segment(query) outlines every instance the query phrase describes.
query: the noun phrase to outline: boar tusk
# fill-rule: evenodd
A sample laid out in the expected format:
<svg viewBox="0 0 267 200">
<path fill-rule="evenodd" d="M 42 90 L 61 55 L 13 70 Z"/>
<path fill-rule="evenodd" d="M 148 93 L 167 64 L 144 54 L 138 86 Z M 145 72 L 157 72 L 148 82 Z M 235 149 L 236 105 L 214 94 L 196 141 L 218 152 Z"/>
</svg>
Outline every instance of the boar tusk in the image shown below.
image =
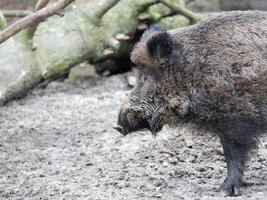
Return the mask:
<svg viewBox="0 0 267 200">
<path fill-rule="evenodd" d="M 116 125 L 118 126 L 113 126 L 114 129 L 118 131 L 123 135 L 124 135 L 124 136 L 128 134 L 128 133 L 122 126 Z"/>
</svg>

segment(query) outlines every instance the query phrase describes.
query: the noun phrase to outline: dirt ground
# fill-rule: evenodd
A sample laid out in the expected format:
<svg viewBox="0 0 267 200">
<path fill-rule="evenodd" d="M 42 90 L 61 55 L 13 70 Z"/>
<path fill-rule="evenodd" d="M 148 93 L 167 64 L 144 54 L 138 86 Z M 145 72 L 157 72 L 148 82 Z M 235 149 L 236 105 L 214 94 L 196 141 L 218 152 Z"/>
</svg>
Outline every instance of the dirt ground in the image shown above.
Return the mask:
<svg viewBox="0 0 267 200">
<path fill-rule="evenodd" d="M 119 107 L 127 89 L 124 75 L 117 75 L 102 80 L 95 86 L 85 83 L 75 86 L 60 81 L 52 82 L 45 88 L 40 88 L 33 91 L 27 97 L 12 102 L 0 109 L 0 199 L 22 200 L 49 199 L 55 200 L 59 199 L 112 200 L 139 200 L 162 199 L 166 200 L 191 199 L 226 199 L 215 191 L 223 180 L 226 173 L 226 166 L 223 156 L 222 149 L 216 136 L 206 133 L 198 133 L 187 127 L 171 130 L 165 128 L 155 137 L 147 132 L 140 132 L 125 136 L 121 135 L 112 128 L 116 121 Z M 260 150 L 252 159 L 244 177 L 251 186 L 242 188 L 243 196 L 228 199 L 267 199 L 267 144 L 263 141 L 260 146 Z"/>
</svg>

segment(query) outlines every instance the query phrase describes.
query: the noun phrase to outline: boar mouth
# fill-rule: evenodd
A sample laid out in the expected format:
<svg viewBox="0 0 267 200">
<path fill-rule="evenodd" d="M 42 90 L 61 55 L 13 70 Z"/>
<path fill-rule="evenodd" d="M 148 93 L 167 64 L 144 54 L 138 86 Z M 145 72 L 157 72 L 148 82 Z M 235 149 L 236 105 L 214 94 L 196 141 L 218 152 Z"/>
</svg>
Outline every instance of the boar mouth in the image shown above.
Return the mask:
<svg viewBox="0 0 267 200">
<path fill-rule="evenodd" d="M 115 129 L 123 135 L 125 136 L 129 133 L 144 130 L 148 130 L 154 135 L 155 135 L 161 130 L 162 130 L 163 125 L 162 124 L 162 118 L 159 111 L 152 114 L 147 114 L 144 116 L 143 112 L 138 112 L 129 110 L 123 111 L 125 112 L 120 111 L 118 119 L 117 125 L 112 127 Z"/>
<path fill-rule="evenodd" d="M 162 126 L 154 126 L 157 124 L 153 123 L 150 123 L 153 121 L 149 120 L 140 120 L 138 124 L 136 126 L 132 127 L 123 127 L 123 126 L 119 124 L 115 126 L 112 127 L 123 135 L 125 136 L 130 133 L 133 132 L 145 130 L 149 130 L 153 135 L 155 135 L 160 131 L 162 130 Z"/>
<path fill-rule="evenodd" d="M 117 125 L 112 127 L 119 132 L 123 135 L 124 135 L 124 136 L 128 134 L 128 131 L 125 129 L 120 125 Z"/>
<path fill-rule="evenodd" d="M 143 130 L 150 130 L 150 126 L 148 122 L 144 120 L 138 120 L 138 123 L 135 124 L 131 126 L 130 124 L 119 124 L 115 126 L 112 127 L 123 135 L 125 136 L 126 135 L 129 133 Z"/>
</svg>

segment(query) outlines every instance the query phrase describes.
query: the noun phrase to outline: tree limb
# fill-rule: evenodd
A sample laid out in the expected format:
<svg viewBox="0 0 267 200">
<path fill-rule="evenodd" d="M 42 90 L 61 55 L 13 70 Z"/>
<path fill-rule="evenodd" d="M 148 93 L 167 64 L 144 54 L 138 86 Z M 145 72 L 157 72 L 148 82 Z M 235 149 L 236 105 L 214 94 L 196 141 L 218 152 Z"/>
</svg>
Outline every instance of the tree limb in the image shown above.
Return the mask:
<svg viewBox="0 0 267 200">
<path fill-rule="evenodd" d="M 95 12 L 96 22 L 100 22 L 102 18 L 105 14 L 106 13 L 120 1 L 121 0 L 107 0 L 107 1 L 103 6 L 99 6 L 101 7 Z"/>
<path fill-rule="evenodd" d="M 196 0 L 188 0 L 184 3 L 187 4 L 188 4 L 195 1 Z"/>
<path fill-rule="evenodd" d="M 46 7 L 50 0 L 38 0 L 35 6 L 34 11 L 37 11 L 45 7 Z"/>
<path fill-rule="evenodd" d="M 0 33 L 0 44 L 2 43 L 9 38 L 22 30 L 28 27 L 39 23 L 50 16 L 57 14 L 59 10 L 63 9 L 64 8 L 74 1 L 75 0 L 59 0 L 59 1 L 44 8 L 23 18 L 10 26 L 1 32 Z"/>
<path fill-rule="evenodd" d="M 24 17 L 30 14 L 32 14 L 32 11 L 24 10 L 3 10 L 2 12 L 5 17 Z"/>
<path fill-rule="evenodd" d="M 160 2 L 169 8 L 173 11 L 178 14 L 180 14 L 186 17 L 190 20 L 191 24 L 193 24 L 201 20 L 202 20 L 203 16 L 198 14 L 194 13 L 191 11 L 182 6 L 180 6 L 176 4 L 174 4 L 176 3 L 170 0 L 159 0 Z"/>
<path fill-rule="evenodd" d="M 41 9 L 46 7 L 50 0 L 38 0 L 35 5 L 34 11 L 37 12 L 35 11 L 41 10 Z M 31 39 L 33 36 L 37 28 L 38 24 L 39 23 L 36 23 L 34 24 L 27 29 L 25 31 L 25 35 L 26 33 L 27 37 Z"/>
</svg>

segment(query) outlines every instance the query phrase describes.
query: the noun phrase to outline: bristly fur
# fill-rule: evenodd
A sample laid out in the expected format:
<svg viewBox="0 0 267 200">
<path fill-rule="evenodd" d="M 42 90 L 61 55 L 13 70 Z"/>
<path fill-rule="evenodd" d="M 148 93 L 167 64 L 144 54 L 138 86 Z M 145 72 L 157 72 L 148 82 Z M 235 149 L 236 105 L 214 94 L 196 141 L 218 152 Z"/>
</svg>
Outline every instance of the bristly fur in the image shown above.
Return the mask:
<svg viewBox="0 0 267 200">
<path fill-rule="evenodd" d="M 172 47 L 173 45 L 171 36 L 166 32 L 162 32 L 155 35 L 148 40 L 147 43 L 147 47 L 149 55 L 149 56 L 153 57 L 157 59 L 171 55 L 172 51 Z"/>
<path fill-rule="evenodd" d="M 131 58 L 140 70 L 137 84 L 128 96 L 127 104 L 124 104 L 119 120 L 119 125 L 125 113 L 131 112 L 131 107 L 138 107 L 146 112 L 146 116 L 140 116 L 151 131 L 156 132 L 161 129 L 164 124 L 171 124 L 178 121 L 191 123 L 198 127 L 215 133 L 220 137 L 227 163 L 227 176 L 220 189 L 227 195 L 235 195 L 239 193 L 246 162 L 250 151 L 254 149 L 257 145 L 259 137 L 264 135 L 267 131 L 267 12 L 253 11 L 233 11 L 213 15 L 197 24 L 186 28 L 168 32 L 159 27 L 148 29 L 132 52 Z M 135 132 L 139 126 L 135 125 L 130 127 Z M 138 118 L 130 120 L 138 123 Z M 129 120 L 124 122 L 129 126 Z"/>
</svg>

